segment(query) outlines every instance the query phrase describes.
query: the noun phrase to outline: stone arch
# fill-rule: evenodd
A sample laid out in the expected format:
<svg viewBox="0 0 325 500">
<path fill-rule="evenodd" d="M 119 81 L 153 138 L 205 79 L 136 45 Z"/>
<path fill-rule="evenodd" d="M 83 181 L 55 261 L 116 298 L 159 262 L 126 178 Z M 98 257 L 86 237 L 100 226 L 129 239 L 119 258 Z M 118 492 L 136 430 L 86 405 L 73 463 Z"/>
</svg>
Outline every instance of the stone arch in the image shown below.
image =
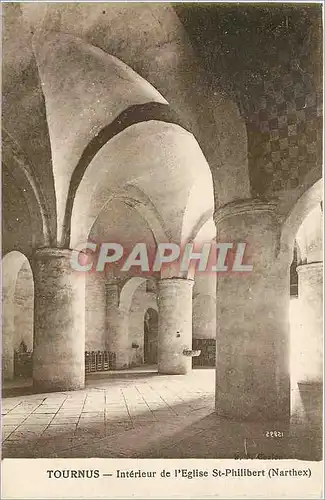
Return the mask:
<svg viewBox="0 0 325 500">
<path fill-rule="evenodd" d="M 286 256 L 290 260 L 292 257 L 294 242 L 298 230 L 306 216 L 319 204 L 323 202 L 323 180 L 319 179 L 309 188 L 302 194 L 292 209 L 283 223 L 281 228 L 280 241 L 280 250 L 279 255 L 280 259 Z"/>
<path fill-rule="evenodd" d="M 162 243 L 170 241 L 170 235 L 163 219 L 148 195 L 138 187 L 130 183 L 126 185 L 124 189 L 113 196 L 113 198 L 118 199 L 135 209 L 139 214 L 148 224 L 153 234 L 156 243 Z"/>
<path fill-rule="evenodd" d="M 131 277 L 122 284 L 116 281 L 106 282 L 107 295 L 106 298 L 108 305 L 107 311 L 108 343 L 108 350 L 116 354 L 116 368 L 121 369 L 127 368 L 130 365 L 137 365 L 142 364 L 143 358 L 143 321 L 145 310 L 149 307 L 157 307 L 153 294 L 146 294 L 147 289 L 144 286 L 148 280 L 140 277 Z M 141 292 L 137 298 L 136 296 L 139 291 Z M 136 343 L 136 347 L 131 345 Z M 134 301 L 135 296 L 137 300 Z"/>
<path fill-rule="evenodd" d="M 146 278 L 138 277 L 133 277 L 126 281 L 126 282 L 122 288 L 119 299 L 119 309 L 127 313 L 129 312 L 134 294 L 140 285 L 146 282 Z"/>
<path fill-rule="evenodd" d="M 167 237 L 159 220 L 159 216 L 150 202 L 138 189 L 131 186 L 129 190 L 124 190 L 112 195 L 96 219 L 86 239 L 96 242 L 98 252 L 100 248 L 99 243 L 103 241 L 111 241 L 122 244 L 127 256 L 128 245 L 133 242 L 137 231 L 145 238 L 149 249 L 155 249 L 155 241 L 166 241 Z M 123 260 L 105 267 L 105 272 L 94 271 L 87 273 L 85 282 L 86 290 L 86 345 L 88 350 L 104 348 L 106 341 L 106 312 L 105 282 L 124 281 L 126 272 L 120 272 L 120 265 Z M 119 314 L 121 322 L 123 315 L 127 318 L 135 289 L 130 292 L 129 287 L 134 285 L 134 281 L 130 281 L 130 277 L 133 273 L 132 268 L 127 277 L 129 279 L 123 287 L 118 303 L 120 311 L 110 315 Z M 125 239 L 118 239 L 124 232 L 115 229 L 123 226 L 125 218 L 127 227 L 131 227 L 133 222 L 136 228 L 129 231 Z M 109 203 L 118 202 L 110 211 Z M 135 215 L 130 224 L 129 219 L 133 210 Z M 108 227 L 106 227 L 106 207 L 108 215 Z M 124 213 L 124 207 L 130 207 Z M 112 234 L 116 239 L 112 240 Z M 116 328 L 112 326 L 111 330 Z M 136 283 L 135 288 L 139 285 Z"/>
<path fill-rule="evenodd" d="M 178 121 L 169 109 L 167 102 L 157 90 L 122 61 L 77 37 L 63 33 L 46 32 L 34 37 L 34 49 L 44 93 L 52 152 L 53 168 L 57 202 L 58 236 L 59 245 L 63 246 L 69 244 L 70 219 L 76 193 L 79 185 L 88 166 L 101 148 L 117 134 L 134 123 L 161 118 L 170 121 Z"/>
<path fill-rule="evenodd" d="M 128 315 L 128 325 L 129 347 L 129 360 L 130 366 L 138 366 L 144 364 L 145 332 L 145 323 L 144 321 L 146 312 L 149 308 L 157 310 L 156 293 L 148 293 L 148 288 L 147 286 L 148 280 L 141 282 L 134 291 L 128 312 L 123 313 Z"/>
<path fill-rule="evenodd" d="M 193 244 L 193 252 L 201 252 L 204 244 L 209 244 L 210 246 L 209 257 L 207 267 L 209 270 L 215 262 L 215 253 L 214 247 L 216 235 L 216 227 L 212 217 L 211 209 L 203 214 L 194 226 L 190 235 L 185 244 Z M 197 261 L 192 261 L 188 270 L 180 272 L 180 276 L 187 279 L 193 279 L 197 274 L 202 275 L 207 275 L 207 271 L 201 272 L 197 270 Z M 208 274 L 212 274 L 210 270 Z"/>
<path fill-rule="evenodd" d="M 86 219 L 82 232 L 73 231 L 71 235 L 71 246 L 72 248 L 81 241 L 84 235 L 85 242 L 87 240 L 100 214 L 107 208 L 109 204 L 115 200 L 121 201 L 125 205 L 134 209 L 147 224 L 151 231 L 156 243 L 161 242 L 168 242 L 170 239 L 168 235 L 168 230 L 161 216 L 148 196 L 139 188 L 131 184 L 127 184 L 123 189 L 109 195 L 109 197 L 103 200 L 99 199 L 95 201 L 91 212 L 88 216 L 88 222 Z"/>
<path fill-rule="evenodd" d="M 322 351 L 321 342 L 323 326 L 322 318 L 323 260 L 323 217 L 321 204 L 306 206 L 306 209 L 310 208 L 299 227 L 295 237 L 294 259 L 291 266 L 295 267 L 297 286 L 296 294 L 291 297 L 291 312 L 290 316 L 291 334 L 293 356 L 291 356 L 294 380 L 299 382 L 307 380 L 322 371 Z"/>
<path fill-rule="evenodd" d="M 3 348 L 2 355 L 3 377 L 11 380 L 14 376 L 14 350 L 18 348 L 22 340 L 31 351 L 33 342 L 33 310 L 34 286 L 32 269 L 26 256 L 20 252 L 16 251 L 11 251 L 4 256 L 2 260 L 3 292 L 2 296 L 3 328 Z"/>
<path fill-rule="evenodd" d="M 295 239 L 299 248 L 299 257 L 298 264 L 306 264 L 312 262 L 323 262 L 323 254 L 322 241 L 323 237 L 322 232 L 323 224 L 322 207 L 322 203 L 319 203 L 312 209 L 304 219 L 297 232 Z"/>
<path fill-rule="evenodd" d="M 188 242 L 192 242 L 209 241 L 214 239 L 216 235 L 216 230 L 214 222 L 212 217 L 213 215 L 213 210 L 209 210 L 203 214 L 193 228 L 191 233 L 188 239 Z"/>
<path fill-rule="evenodd" d="M 189 192 L 185 211 L 184 211 L 182 223 L 181 244 L 182 244 L 188 241 L 193 241 L 199 231 L 213 215 L 214 209 L 213 181 L 210 167 L 203 169 L 201 167 L 199 177 L 195 180 L 191 189 Z"/>
<path fill-rule="evenodd" d="M 321 415 L 321 392 L 314 380 L 322 369 L 322 343 L 321 339 L 322 325 L 322 299 L 320 290 L 322 290 L 322 263 L 309 263 L 306 250 L 297 237 L 302 227 L 317 209 L 321 210 L 323 198 L 323 182 L 321 178 L 312 184 L 307 181 L 305 185 L 309 186 L 298 199 L 281 226 L 279 260 L 285 265 L 290 266 L 291 278 L 295 271 L 294 280 L 290 280 L 295 286 L 290 292 L 290 306 L 289 310 L 290 330 L 290 363 L 289 367 L 291 388 L 291 418 L 294 423 L 297 418 L 300 423 L 315 418 L 310 415 Z"/>
<path fill-rule="evenodd" d="M 127 198 L 135 199 L 139 210 L 146 208 L 146 217 L 151 220 L 152 226 L 159 227 L 158 237 L 179 242 L 182 236 L 182 222 L 190 193 L 195 183 L 199 182 L 203 168 L 211 180 L 209 167 L 194 136 L 178 125 L 155 120 L 132 125 L 120 133 L 103 146 L 87 168 L 79 185 L 74 200 L 71 219 L 72 232 L 71 245 L 79 244 L 88 230 L 82 226 L 84 220 L 89 227 L 90 219 L 94 220 L 106 202 L 115 195 L 124 197 L 123 190 L 127 190 Z M 212 189 L 210 204 L 213 204 Z M 204 206 L 202 212 L 211 207 Z M 155 184 L 151 181 L 155 175 Z"/>
<path fill-rule="evenodd" d="M 123 112 L 111 123 L 100 131 L 92 140 L 84 150 L 71 178 L 71 182 L 68 195 L 64 226 L 66 234 L 66 242 L 68 242 L 71 232 L 72 216 L 74 201 L 76 195 L 84 174 L 92 160 L 103 146 L 107 143 L 114 137 L 127 128 L 135 124 L 153 120 L 182 125 L 180 120 L 173 111 L 169 108 L 167 104 L 162 104 L 153 102 L 143 105 L 135 105 L 128 108 Z"/>
<path fill-rule="evenodd" d="M 11 183 L 13 183 L 18 187 L 21 198 L 25 201 L 28 211 L 32 236 L 32 247 L 50 246 L 55 240 L 56 225 L 55 214 L 49 208 L 48 202 L 35 173 L 35 168 L 19 145 L 11 135 L 4 129 L 2 134 L 3 138 L 2 145 L 3 163 L 4 167 L 3 171 L 3 175 L 7 175 L 10 185 L 4 184 L 5 189 L 7 189 L 10 197 L 10 191 Z"/>
</svg>

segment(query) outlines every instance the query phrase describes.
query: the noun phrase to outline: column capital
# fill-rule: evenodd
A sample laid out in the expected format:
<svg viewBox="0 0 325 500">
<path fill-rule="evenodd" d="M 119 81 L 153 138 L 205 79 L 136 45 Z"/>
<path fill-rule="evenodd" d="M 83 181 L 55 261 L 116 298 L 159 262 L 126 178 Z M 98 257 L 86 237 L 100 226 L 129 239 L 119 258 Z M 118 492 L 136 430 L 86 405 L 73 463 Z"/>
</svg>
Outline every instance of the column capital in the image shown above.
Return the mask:
<svg viewBox="0 0 325 500">
<path fill-rule="evenodd" d="M 248 213 L 267 212 L 274 214 L 276 213 L 277 205 L 276 201 L 268 201 L 256 199 L 247 199 L 243 200 L 237 200 L 224 205 L 216 210 L 213 217 L 216 225 L 222 221 L 232 216 L 236 215 L 240 215 Z"/>
<path fill-rule="evenodd" d="M 33 254 L 33 258 L 36 260 L 44 260 L 56 258 L 70 258 L 71 256 L 72 251 L 71 249 L 63 248 L 55 248 L 46 247 L 42 248 L 39 248 L 35 250 Z"/>
<path fill-rule="evenodd" d="M 120 285 L 122 280 L 118 278 L 110 277 L 105 279 L 105 286 L 108 287 L 116 285 Z"/>
<path fill-rule="evenodd" d="M 158 280 L 157 282 L 159 287 L 166 285 L 166 286 L 170 285 L 177 286 L 184 286 L 182 285 L 193 287 L 194 283 L 194 279 L 190 279 L 179 277 L 174 277 L 170 278 L 163 278 Z"/>
<path fill-rule="evenodd" d="M 316 271 L 323 271 L 323 262 L 311 262 L 313 263 L 300 264 L 300 265 L 296 267 L 297 273 L 309 272 Z"/>
</svg>

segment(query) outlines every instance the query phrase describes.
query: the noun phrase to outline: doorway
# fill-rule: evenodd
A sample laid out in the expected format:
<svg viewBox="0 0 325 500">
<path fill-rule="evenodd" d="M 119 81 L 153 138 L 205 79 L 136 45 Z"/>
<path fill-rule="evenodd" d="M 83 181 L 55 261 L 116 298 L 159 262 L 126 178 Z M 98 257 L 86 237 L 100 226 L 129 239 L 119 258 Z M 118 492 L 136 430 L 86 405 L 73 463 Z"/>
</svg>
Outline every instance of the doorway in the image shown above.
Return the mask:
<svg viewBox="0 0 325 500">
<path fill-rule="evenodd" d="M 158 314 L 156 310 L 152 308 L 148 308 L 145 314 L 144 319 L 144 364 L 158 364 Z"/>
</svg>

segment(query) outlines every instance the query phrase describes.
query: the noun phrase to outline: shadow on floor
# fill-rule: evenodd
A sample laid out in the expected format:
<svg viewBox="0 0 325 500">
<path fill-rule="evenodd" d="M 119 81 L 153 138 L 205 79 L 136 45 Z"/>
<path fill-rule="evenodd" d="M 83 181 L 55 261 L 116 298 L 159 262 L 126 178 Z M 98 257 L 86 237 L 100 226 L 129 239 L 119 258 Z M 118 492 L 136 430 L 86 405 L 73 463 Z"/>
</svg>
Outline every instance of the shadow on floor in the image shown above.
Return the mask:
<svg viewBox="0 0 325 500">
<path fill-rule="evenodd" d="M 91 421 L 81 428 L 68 431 L 64 428 L 47 431 L 41 436 L 35 436 L 29 431 L 26 436 L 19 436 L 18 441 L 10 437 L 3 443 L 3 457 L 49 457 L 90 458 L 94 457 L 107 458 L 180 458 L 281 459 L 322 460 L 322 401 L 317 391 L 304 387 L 300 387 L 298 393 L 301 400 L 301 413 L 293 416 L 290 426 L 277 422 L 262 423 L 252 422 L 237 422 L 218 417 L 213 411 L 214 405 L 214 396 L 212 392 L 204 397 L 195 397 L 162 410 L 154 412 L 147 411 L 127 418 L 117 416 L 108 420 L 106 424 Z M 107 382 L 111 380 L 110 386 L 120 383 L 124 384 L 123 379 L 145 380 L 149 377 L 161 378 L 155 371 L 129 370 L 121 373 L 113 372 L 92 374 L 87 378 L 86 389 L 107 389 Z M 25 391 L 24 394 L 31 394 L 31 386 L 16 387 L 12 384 L 8 391 Z M 283 431 L 283 436 L 275 438 L 267 437 L 266 431 Z"/>
<path fill-rule="evenodd" d="M 157 419 L 145 412 L 133 419 L 119 418 L 112 419 L 104 426 L 95 422 L 89 422 L 87 427 L 70 432 L 54 430 L 54 435 L 46 434 L 38 438 L 28 437 L 18 443 L 10 439 L 3 444 L 3 457 L 27 457 L 105 458 L 187 458 L 256 459 L 283 459 L 320 460 L 321 436 L 296 436 L 294 429 L 284 428 L 284 437 L 276 439 L 266 438 L 266 430 L 279 428 L 281 424 L 274 422 L 267 424 L 235 422 L 220 418 L 203 405 L 202 401 L 194 399 L 189 402 L 173 405 L 173 414 L 157 413 Z M 211 401 L 207 401 L 207 406 L 211 408 Z"/>
<path fill-rule="evenodd" d="M 297 431 L 295 427 L 276 422 L 262 423 L 247 423 L 231 421 L 220 418 L 213 413 L 192 424 L 184 430 L 173 435 L 172 442 L 159 442 L 156 447 L 141 454 L 139 458 L 207 458 L 230 459 L 292 459 L 316 461 L 322 460 L 322 434 L 315 429 L 311 430 L 306 434 Z M 280 429 L 284 437 L 276 438 L 267 437 L 267 430 Z"/>
<path fill-rule="evenodd" d="M 101 382 L 105 384 L 109 381 L 119 381 L 124 379 L 128 380 L 132 379 L 137 380 L 160 376 L 158 373 L 158 369 L 157 365 L 144 365 L 128 369 L 90 373 L 86 375 L 85 388 L 86 389 L 90 387 L 95 388 L 95 384 L 100 387 Z M 2 381 L 2 398 L 31 395 L 32 394 L 37 394 L 33 388 L 33 382 L 31 378 L 29 379 L 15 379 L 11 381 Z M 195 367 L 192 371 L 210 369 L 211 371 L 211 367 Z"/>
<path fill-rule="evenodd" d="M 86 375 L 85 388 L 93 386 L 94 382 L 99 381 L 106 383 L 110 380 L 119 379 L 132 379 L 147 378 L 157 376 L 157 367 L 144 365 L 143 367 L 121 370 L 90 373 Z M 36 394 L 35 390 L 33 388 L 33 382 L 32 378 L 26 379 L 19 378 L 14 380 L 2 381 L 2 398 L 21 396 Z"/>
<path fill-rule="evenodd" d="M 2 381 L 2 398 L 11 397 L 30 395 L 35 394 L 35 392 L 33 389 L 33 383 L 32 379 L 15 379 L 11 381 Z"/>
</svg>

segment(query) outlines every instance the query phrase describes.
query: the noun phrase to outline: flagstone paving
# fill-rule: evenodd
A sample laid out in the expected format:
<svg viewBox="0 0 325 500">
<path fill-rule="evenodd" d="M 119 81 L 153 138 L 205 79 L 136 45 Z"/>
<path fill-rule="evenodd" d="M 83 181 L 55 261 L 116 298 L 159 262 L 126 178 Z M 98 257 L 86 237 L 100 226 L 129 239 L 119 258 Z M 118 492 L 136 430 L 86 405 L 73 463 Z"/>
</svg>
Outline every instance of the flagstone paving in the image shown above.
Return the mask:
<svg viewBox="0 0 325 500">
<path fill-rule="evenodd" d="M 2 458 L 102 457 L 108 458 L 294 458 L 310 460 L 321 459 L 321 422 L 315 422 L 311 411 L 306 425 L 306 407 L 301 414 L 305 416 L 292 419 L 291 425 L 277 422 L 262 423 L 237 422 L 219 418 L 215 413 L 215 371 L 211 369 L 198 369 L 186 376 L 168 376 L 158 375 L 155 369 L 145 367 L 141 369 L 89 375 L 85 389 L 77 391 L 36 394 L 31 394 L 31 389 L 25 381 L 21 389 L 9 384 L 4 391 L 5 396 L 11 392 L 15 395 L 2 398 Z M 279 439 L 266 439 L 266 430 L 282 430 L 284 437 Z"/>
<path fill-rule="evenodd" d="M 112 445 L 117 436 L 125 436 L 129 441 L 133 435 L 133 446 L 139 449 L 140 445 L 138 441 L 144 428 L 155 428 L 159 435 L 170 432 L 213 412 L 214 404 L 214 370 L 197 370 L 188 376 L 162 376 L 152 371 L 135 370 L 128 373 L 98 374 L 88 377 L 85 390 L 69 392 L 50 393 L 8 397 L 2 399 L 2 457 L 34 457 L 73 456 L 73 449 L 79 447 L 76 453 L 92 456 L 103 456 L 103 438 L 109 437 L 109 445 L 107 449 L 107 456 L 129 453 L 124 447 L 121 453 L 118 446 L 111 450 Z M 80 445 L 85 445 L 81 452 Z"/>
</svg>

